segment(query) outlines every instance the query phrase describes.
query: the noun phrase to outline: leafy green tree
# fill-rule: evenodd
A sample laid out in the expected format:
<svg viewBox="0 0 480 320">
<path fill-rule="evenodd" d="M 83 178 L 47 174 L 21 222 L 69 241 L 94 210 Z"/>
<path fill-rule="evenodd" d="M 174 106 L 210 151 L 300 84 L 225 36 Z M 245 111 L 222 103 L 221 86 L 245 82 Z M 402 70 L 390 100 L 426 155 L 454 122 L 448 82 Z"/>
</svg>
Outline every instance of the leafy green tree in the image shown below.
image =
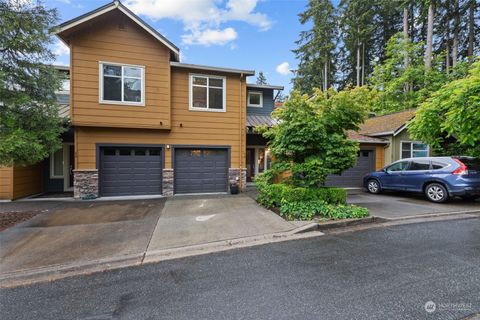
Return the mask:
<svg viewBox="0 0 480 320">
<path fill-rule="evenodd" d="M 336 46 L 338 30 L 337 25 L 337 19 L 333 5 L 330 0 L 310 0 L 305 11 L 299 15 L 300 23 L 303 25 L 312 23 L 312 29 L 300 32 L 300 38 L 296 43 L 299 47 L 293 51 L 299 61 L 298 68 L 295 72 L 295 76 L 293 80 L 294 88 L 302 93 L 312 93 L 314 88 L 321 88 L 325 91 L 329 87 L 335 82 L 336 66 L 335 50 Z"/>
<path fill-rule="evenodd" d="M 256 80 L 256 84 L 263 85 L 267 84 L 267 80 L 263 72 L 261 70 L 258 75 Z"/>
<path fill-rule="evenodd" d="M 332 89 L 324 93 L 316 88 L 314 98 L 309 99 L 308 95 L 301 95 L 295 91 L 283 107 L 274 111 L 273 117 L 279 120 L 279 124 L 267 130 L 263 134 L 268 140 L 274 169 L 289 170 L 292 174 L 289 183 L 304 187 L 317 187 L 323 184 L 328 174 L 338 174 L 355 164 L 357 151 L 359 150 L 358 143 L 347 138 L 347 130 L 357 130 L 359 124 L 363 122 L 369 105 L 374 99 L 375 93 L 363 87 L 338 92 Z"/>
<path fill-rule="evenodd" d="M 0 1 L 0 113 L 0 165 L 27 165 L 35 163 L 45 158 L 61 146 L 60 136 L 63 131 L 63 120 L 58 115 L 58 108 L 54 92 L 60 88 L 61 78 L 56 70 L 48 64 L 54 60 L 54 56 L 47 46 L 51 41 L 48 31 L 57 21 L 57 11 L 53 9 L 47 9 L 40 3 L 10 0 L 11 1 Z"/>
<path fill-rule="evenodd" d="M 413 137 L 429 144 L 437 153 L 449 155 L 455 154 L 480 156 L 480 60 L 472 65 L 468 75 L 464 78 L 452 81 L 446 84 L 432 94 L 430 98 L 423 103 L 417 110 L 415 118 L 409 123 L 408 130 Z"/>
</svg>

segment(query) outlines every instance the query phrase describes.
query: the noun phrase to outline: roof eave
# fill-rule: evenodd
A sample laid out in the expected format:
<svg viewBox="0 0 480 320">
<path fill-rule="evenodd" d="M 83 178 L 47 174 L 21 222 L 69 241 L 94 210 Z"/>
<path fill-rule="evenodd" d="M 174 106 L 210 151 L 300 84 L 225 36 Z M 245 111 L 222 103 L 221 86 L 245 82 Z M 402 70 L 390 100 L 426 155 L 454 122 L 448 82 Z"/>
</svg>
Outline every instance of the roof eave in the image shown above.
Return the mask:
<svg viewBox="0 0 480 320">
<path fill-rule="evenodd" d="M 229 73 L 243 74 L 247 76 L 251 76 L 255 75 L 255 71 L 253 70 L 247 70 L 228 68 L 216 67 L 212 66 L 200 65 L 192 64 L 188 64 L 177 62 L 172 61 L 170 64 L 171 66 L 175 67 L 200 70 L 213 71 Z"/>
</svg>

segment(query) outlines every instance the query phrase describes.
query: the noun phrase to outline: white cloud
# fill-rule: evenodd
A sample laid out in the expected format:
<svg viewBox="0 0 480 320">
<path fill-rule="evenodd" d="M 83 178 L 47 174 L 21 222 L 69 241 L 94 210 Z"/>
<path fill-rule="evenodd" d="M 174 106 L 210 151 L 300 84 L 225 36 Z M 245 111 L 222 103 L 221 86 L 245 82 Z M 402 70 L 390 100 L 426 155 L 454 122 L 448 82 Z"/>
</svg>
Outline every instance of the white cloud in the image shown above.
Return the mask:
<svg viewBox="0 0 480 320">
<path fill-rule="evenodd" d="M 52 51 L 56 56 L 64 56 L 69 55 L 70 51 L 68 47 L 61 41 L 57 39 L 57 40 L 54 45 Z"/>
<path fill-rule="evenodd" d="M 229 27 L 222 30 L 218 29 L 206 29 L 201 31 L 197 30 L 193 30 L 191 34 L 183 35 L 182 38 L 183 43 L 188 45 L 197 44 L 206 46 L 215 45 L 224 45 L 227 43 L 236 39 L 238 35 L 234 28 Z"/>
<path fill-rule="evenodd" d="M 257 27 L 262 31 L 267 30 L 271 27 L 272 23 L 270 19 L 265 14 L 254 11 L 259 0 L 227 0 L 227 3 L 223 0 L 129 0 L 125 2 L 131 10 L 138 14 L 146 16 L 153 20 L 168 18 L 182 21 L 186 33 L 182 38 L 185 44 L 191 44 L 210 45 L 217 44 L 222 45 L 237 38 L 237 32 L 232 28 L 220 28 L 221 24 L 231 21 L 242 21 Z M 206 38 L 218 38 L 218 42 L 211 40 L 206 40 Z"/>
<path fill-rule="evenodd" d="M 288 62 L 282 62 L 276 67 L 276 71 L 280 74 L 283 75 L 287 75 L 291 73 L 290 68 L 290 66 Z"/>
</svg>

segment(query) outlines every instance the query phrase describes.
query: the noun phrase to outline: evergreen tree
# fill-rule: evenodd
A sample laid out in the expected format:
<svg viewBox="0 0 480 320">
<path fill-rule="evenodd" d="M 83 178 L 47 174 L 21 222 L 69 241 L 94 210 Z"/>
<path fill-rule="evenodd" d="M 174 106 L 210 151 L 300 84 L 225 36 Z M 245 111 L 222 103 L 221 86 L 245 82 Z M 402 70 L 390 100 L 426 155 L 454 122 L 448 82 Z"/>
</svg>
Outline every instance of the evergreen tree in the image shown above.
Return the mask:
<svg viewBox="0 0 480 320">
<path fill-rule="evenodd" d="M 20 0 L 0 1 L 0 112 L 0 165 L 27 165 L 35 163 L 47 157 L 51 153 L 61 147 L 61 141 L 60 136 L 63 131 L 63 119 L 59 118 L 55 95 L 55 91 L 59 90 L 61 80 L 56 70 L 46 63 L 50 63 L 54 60 L 54 56 L 47 47 L 51 41 L 48 31 L 57 21 L 57 11 L 53 9 L 47 9 L 40 3 L 32 3 Z"/>
<path fill-rule="evenodd" d="M 256 84 L 263 85 L 267 84 L 267 81 L 265 76 L 263 72 L 261 70 L 258 75 L 256 80 Z"/>
<path fill-rule="evenodd" d="M 336 35 L 338 35 L 336 13 L 330 0 L 310 0 L 305 11 L 299 15 L 299 20 L 302 25 L 309 23 L 313 24 L 311 29 L 300 33 L 300 38 L 296 43 L 299 47 L 293 51 L 299 61 L 298 68 L 295 72 L 295 76 L 293 80 L 294 88 L 303 93 L 312 93 L 313 88 L 320 88 L 325 90 L 334 84 L 336 71 L 336 63 L 335 52 L 337 40 Z"/>
</svg>

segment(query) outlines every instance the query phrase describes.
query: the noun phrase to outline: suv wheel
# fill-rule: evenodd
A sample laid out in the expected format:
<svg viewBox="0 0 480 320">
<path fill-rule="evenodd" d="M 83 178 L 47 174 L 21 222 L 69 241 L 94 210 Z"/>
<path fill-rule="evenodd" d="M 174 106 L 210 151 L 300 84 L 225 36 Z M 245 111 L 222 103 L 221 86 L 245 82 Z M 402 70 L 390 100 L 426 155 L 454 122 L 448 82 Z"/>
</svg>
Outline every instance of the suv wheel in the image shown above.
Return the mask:
<svg viewBox="0 0 480 320">
<path fill-rule="evenodd" d="M 367 189 L 369 193 L 376 194 L 380 193 L 381 189 L 378 181 L 374 179 L 372 179 L 367 181 Z"/>
<path fill-rule="evenodd" d="M 443 185 L 436 183 L 430 183 L 425 189 L 425 194 L 426 196 L 430 201 L 439 203 L 446 202 L 448 199 L 448 193 L 446 189 Z"/>
</svg>

